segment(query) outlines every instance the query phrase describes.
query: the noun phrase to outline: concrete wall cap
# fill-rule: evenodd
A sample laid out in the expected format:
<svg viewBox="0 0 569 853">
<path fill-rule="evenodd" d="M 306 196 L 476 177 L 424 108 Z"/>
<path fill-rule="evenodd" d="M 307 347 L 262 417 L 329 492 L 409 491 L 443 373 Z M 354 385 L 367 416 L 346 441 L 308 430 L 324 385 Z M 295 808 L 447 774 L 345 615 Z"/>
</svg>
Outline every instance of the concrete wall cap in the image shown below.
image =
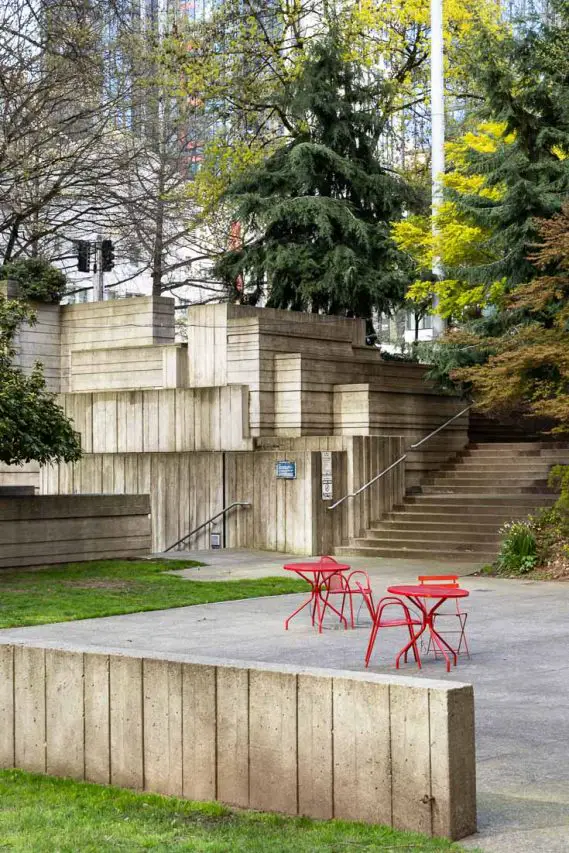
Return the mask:
<svg viewBox="0 0 569 853">
<path fill-rule="evenodd" d="M 9 629 L 5 629 L 0 639 L 0 646 L 30 647 L 44 649 L 51 649 L 71 653 L 94 655 L 107 655 L 111 657 L 130 658 L 151 661 L 164 661 L 237 670 L 249 670 L 294 675 L 332 678 L 336 680 L 347 680 L 414 688 L 419 688 L 451 692 L 468 688 L 472 689 L 472 685 L 467 683 L 409 676 L 390 675 L 368 672 L 288 665 L 255 661 L 234 660 L 226 658 L 205 657 L 175 653 L 156 653 L 148 654 L 134 650 L 117 649 L 103 646 L 92 646 L 34 639 L 10 638 Z"/>
</svg>

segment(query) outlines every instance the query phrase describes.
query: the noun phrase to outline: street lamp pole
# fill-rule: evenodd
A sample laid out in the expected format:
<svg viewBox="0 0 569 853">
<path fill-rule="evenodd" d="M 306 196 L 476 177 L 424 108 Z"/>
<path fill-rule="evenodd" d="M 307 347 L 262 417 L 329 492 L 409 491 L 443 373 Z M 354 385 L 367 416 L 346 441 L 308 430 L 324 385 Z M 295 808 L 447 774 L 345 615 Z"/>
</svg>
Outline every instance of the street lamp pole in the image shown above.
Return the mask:
<svg viewBox="0 0 569 853">
<path fill-rule="evenodd" d="M 445 150 L 444 71 L 443 14 L 443 0 L 430 0 L 431 34 L 431 157 L 433 236 L 437 235 L 436 217 L 443 200 L 443 178 L 445 167 Z M 433 337 L 439 337 L 445 330 L 445 321 L 435 314 L 433 318 Z M 440 257 L 433 256 L 432 274 L 439 280 L 444 276 Z M 436 296 L 432 302 L 436 309 L 438 300 Z"/>
</svg>

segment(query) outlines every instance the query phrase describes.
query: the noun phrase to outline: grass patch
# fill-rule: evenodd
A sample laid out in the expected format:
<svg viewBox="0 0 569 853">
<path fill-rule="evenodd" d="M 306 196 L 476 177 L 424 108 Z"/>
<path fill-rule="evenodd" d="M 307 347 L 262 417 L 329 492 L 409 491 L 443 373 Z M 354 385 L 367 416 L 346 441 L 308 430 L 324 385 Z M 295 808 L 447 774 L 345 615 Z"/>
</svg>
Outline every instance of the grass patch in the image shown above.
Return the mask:
<svg viewBox="0 0 569 853">
<path fill-rule="evenodd" d="M 224 601 L 307 591 L 307 584 L 297 578 L 281 577 L 225 581 L 197 581 L 189 580 L 167 573 L 175 569 L 194 567 L 201 564 L 187 561 L 157 560 L 149 561 L 107 560 L 69 564 L 32 570 L 0 571 L 0 628 L 18 627 L 115 615 Z"/>
<path fill-rule="evenodd" d="M 0 849 L 34 853 L 98 853 L 105 851 L 206 851 L 210 853 L 266 853 L 298 853 L 354 851 L 396 851 L 402 853 L 429 853 L 433 851 L 460 851 L 459 846 L 450 842 L 363 824 L 334 821 L 323 822 L 244 811 L 237 811 L 212 803 L 202 804 L 85 783 L 81 783 L 9 770 L 0 772 Z"/>
</svg>

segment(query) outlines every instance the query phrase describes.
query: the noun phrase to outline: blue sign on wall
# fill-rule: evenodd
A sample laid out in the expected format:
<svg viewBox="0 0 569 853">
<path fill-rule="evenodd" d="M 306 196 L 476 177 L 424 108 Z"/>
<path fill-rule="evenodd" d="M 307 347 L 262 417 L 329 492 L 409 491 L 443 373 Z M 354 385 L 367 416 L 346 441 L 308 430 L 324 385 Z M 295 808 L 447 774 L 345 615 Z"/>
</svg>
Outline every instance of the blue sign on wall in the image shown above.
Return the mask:
<svg viewBox="0 0 569 853">
<path fill-rule="evenodd" d="M 292 480 L 296 479 L 296 462 L 292 461 L 276 461 L 276 477 L 280 479 L 285 479 Z"/>
</svg>

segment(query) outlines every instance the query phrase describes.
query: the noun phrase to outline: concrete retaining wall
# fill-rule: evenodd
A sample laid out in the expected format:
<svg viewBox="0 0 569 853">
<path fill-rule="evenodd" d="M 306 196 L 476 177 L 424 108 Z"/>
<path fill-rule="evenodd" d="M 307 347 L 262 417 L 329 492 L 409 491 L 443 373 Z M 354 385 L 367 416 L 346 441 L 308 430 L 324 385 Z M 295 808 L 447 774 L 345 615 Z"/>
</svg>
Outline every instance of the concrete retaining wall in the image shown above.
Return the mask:
<svg viewBox="0 0 569 853">
<path fill-rule="evenodd" d="M 221 535 L 225 547 L 255 548 L 301 554 L 329 553 L 352 538 L 359 537 L 368 526 L 404 499 L 404 469 L 402 465 L 357 498 L 329 513 L 330 502 L 322 501 L 321 450 L 332 452 L 333 501 L 357 489 L 402 454 L 402 442 L 397 437 L 344 437 L 273 440 L 279 449 L 244 452 L 124 453 L 87 454 L 77 463 L 46 466 L 41 471 L 41 491 L 45 494 L 150 494 L 154 552 L 162 551 L 235 501 L 250 501 L 251 509 L 236 509 L 214 528 Z M 275 467 L 279 459 L 296 462 L 296 480 L 277 479 Z M 210 548 L 210 529 L 204 528 L 188 543 L 192 549 Z"/>
<path fill-rule="evenodd" d="M 0 644 L 0 767 L 10 767 L 202 800 L 217 800 L 238 806 L 329 819 L 359 820 L 458 839 L 476 830 L 473 687 L 454 683 L 325 670 L 300 670 L 265 665 L 132 657 Z"/>
<path fill-rule="evenodd" d="M 0 568 L 7 568 L 107 558 L 126 558 L 149 555 L 151 548 L 150 500 L 148 494 L 117 496 L 112 495 L 17 496 L 0 498 Z"/>
</svg>

